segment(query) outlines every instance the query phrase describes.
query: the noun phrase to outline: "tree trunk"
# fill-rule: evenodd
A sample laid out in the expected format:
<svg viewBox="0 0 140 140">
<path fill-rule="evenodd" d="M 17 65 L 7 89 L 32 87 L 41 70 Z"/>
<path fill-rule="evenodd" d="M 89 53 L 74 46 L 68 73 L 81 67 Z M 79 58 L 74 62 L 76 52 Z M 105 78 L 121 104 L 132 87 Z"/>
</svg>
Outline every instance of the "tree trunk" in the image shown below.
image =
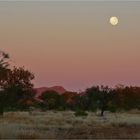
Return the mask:
<svg viewBox="0 0 140 140">
<path fill-rule="evenodd" d="M 105 115 L 104 114 L 104 109 L 102 107 L 101 112 L 101 116 Z"/>
<path fill-rule="evenodd" d="M 4 112 L 4 110 L 2 106 L 0 106 L 0 116 L 3 116 Z"/>
</svg>

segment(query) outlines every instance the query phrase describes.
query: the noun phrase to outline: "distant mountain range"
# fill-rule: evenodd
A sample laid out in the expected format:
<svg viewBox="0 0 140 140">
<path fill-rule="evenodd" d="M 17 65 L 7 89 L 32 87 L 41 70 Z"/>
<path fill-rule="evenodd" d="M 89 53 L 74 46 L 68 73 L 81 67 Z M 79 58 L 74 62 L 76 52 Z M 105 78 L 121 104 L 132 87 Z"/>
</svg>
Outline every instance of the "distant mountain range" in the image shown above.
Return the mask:
<svg viewBox="0 0 140 140">
<path fill-rule="evenodd" d="M 51 90 L 58 92 L 60 94 L 62 94 L 66 92 L 67 91 L 64 87 L 60 86 L 54 86 L 52 87 L 43 87 L 35 88 L 36 93 L 35 97 L 38 98 L 43 92 L 48 91 L 53 91 Z"/>
</svg>

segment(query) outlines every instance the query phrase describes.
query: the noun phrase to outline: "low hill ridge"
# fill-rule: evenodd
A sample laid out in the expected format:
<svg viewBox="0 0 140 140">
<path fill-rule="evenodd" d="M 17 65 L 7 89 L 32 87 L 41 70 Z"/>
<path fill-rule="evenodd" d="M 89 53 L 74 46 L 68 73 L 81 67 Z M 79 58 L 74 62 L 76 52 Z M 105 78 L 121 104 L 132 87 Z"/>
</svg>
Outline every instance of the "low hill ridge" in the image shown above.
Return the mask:
<svg viewBox="0 0 140 140">
<path fill-rule="evenodd" d="M 60 94 L 62 94 L 66 92 L 67 91 L 64 87 L 60 86 L 53 86 L 51 87 L 43 87 L 35 88 L 36 93 L 36 97 L 39 97 L 43 92 L 47 91 L 51 91 L 52 90 L 58 92 Z"/>
</svg>

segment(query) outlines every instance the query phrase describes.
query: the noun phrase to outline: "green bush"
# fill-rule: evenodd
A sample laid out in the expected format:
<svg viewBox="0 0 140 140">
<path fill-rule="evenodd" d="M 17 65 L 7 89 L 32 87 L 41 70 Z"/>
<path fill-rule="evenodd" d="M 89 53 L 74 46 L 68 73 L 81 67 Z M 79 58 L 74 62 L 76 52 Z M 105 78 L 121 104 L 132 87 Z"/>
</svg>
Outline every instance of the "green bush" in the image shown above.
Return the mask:
<svg viewBox="0 0 140 140">
<path fill-rule="evenodd" d="M 58 111 L 65 111 L 66 109 L 67 108 L 61 106 L 56 109 Z"/>
<path fill-rule="evenodd" d="M 117 111 L 117 107 L 112 105 L 112 106 L 109 107 L 108 110 L 113 113 L 115 113 Z"/>
<path fill-rule="evenodd" d="M 79 116 L 87 116 L 88 114 L 88 113 L 82 110 L 78 110 L 73 114 L 78 117 Z"/>
<path fill-rule="evenodd" d="M 42 102 L 38 102 L 36 103 L 35 103 L 33 107 L 35 107 L 37 109 L 41 109 L 43 111 L 49 110 L 48 109 L 47 105 Z"/>
</svg>

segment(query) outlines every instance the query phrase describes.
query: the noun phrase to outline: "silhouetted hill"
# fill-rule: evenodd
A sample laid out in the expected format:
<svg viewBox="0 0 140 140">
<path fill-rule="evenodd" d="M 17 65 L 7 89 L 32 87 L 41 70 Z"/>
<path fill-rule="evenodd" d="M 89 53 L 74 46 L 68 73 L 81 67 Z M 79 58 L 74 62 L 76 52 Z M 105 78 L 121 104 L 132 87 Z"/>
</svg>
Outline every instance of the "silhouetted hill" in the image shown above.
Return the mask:
<svg viewBox="0 0 140 140">
<path fill-rule="evenodd" d="M 51 91 L 52 90 L 58 92 L 60 94 L 62 94 L 66 92 L 67 90 L 61 86 L 55 86 L 51 87 L 45 87 L 35 88 L 36 93 L 36 97 L 39 97 L 43 92 L 47 91 Z"/>
</svg>

